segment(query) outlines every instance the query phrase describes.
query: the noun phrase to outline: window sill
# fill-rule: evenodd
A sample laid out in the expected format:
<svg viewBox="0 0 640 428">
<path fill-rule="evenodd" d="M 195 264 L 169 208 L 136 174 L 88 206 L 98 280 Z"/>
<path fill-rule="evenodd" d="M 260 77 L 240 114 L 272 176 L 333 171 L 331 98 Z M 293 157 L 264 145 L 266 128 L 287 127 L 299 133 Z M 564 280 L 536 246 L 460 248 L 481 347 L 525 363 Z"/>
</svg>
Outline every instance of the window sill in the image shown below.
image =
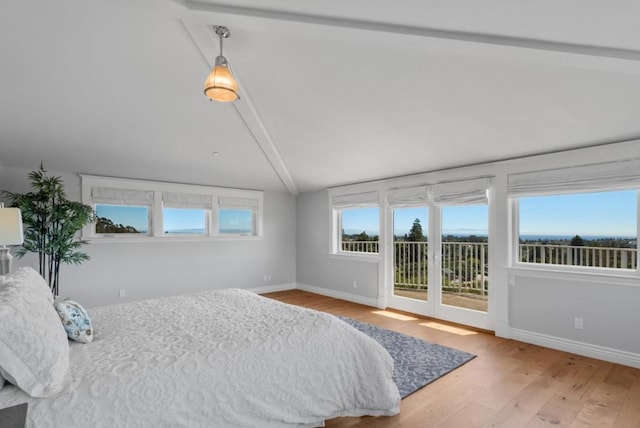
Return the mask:
<svg viewBox="0 0 640 428">
<path fill-rule="evenodd" d="M 372 255 L 370 254 L 345 253 L 344 253 L 329 253 L 329 258 L 334 259 L 353 261 L 363 262 L 370 263 L 377 263 L 381 261 L 381 258 L 379 254 Z"/>
<path fill-rule="evenodd" d="M 102 244 L 125 243 L 149 243 L 172 242 L 204 242 L 227 241 L 250 241 L 263 240 L 263 236 L 247 236 L 231 235 L 229 236 L 155 236 L 145 236 L 137 237 L 133 236 L 119 237 L 96 237 L 84 238 L 91 244 Z"/>
<path fill-rule="evenodd" d="M 570 269 L 562 266 L 554 267 L 550 267 L 526 266 L 519 263 L 508 268 L 509 275 L 543 278 L 550 278 L 570 280 L 577 280 L 587 282 L 595 282 L 599 283 L 606 282 L 612 284 L 635 287 L 640 286 L 638 283 L 640 272 L 636 270 L 622 270 L 616 271 L 612 269 L 605 269 L 601 270 L 597 268 L 593 269 L 588 268 L 584 270 L 578 268 Z"/>
</svg>

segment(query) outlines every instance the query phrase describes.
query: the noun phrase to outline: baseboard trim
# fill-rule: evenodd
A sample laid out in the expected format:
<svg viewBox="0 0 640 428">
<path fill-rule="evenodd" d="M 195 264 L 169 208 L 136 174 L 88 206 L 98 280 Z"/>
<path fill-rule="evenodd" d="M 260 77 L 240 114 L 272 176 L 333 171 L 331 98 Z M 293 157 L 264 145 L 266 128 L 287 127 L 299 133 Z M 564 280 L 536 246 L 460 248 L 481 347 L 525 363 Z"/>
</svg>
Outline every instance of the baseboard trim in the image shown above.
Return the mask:
<svg viewBox="0 0 640 428">
<path fill-rule="evenodd" d="M 640 368 L 640 354 L 633 353 L 586 343 L 556 337 L 512 328 L 510 332 L 510 338 L 516 340 L 546 347 L 589 357 L 637 368 Z"/>
<path fill-rule="evenodd" d="M 334 290 L 324 288 L 305 284 L 297 283 L 297 289 L 317 294 L 335 298 L 344 300 L 373 307 L 377 307 L 378 302 L 377 298 L 370 297 L 366 297 Z"/>
<path fill-rule="evenodd" d="M 296 289 L 296 283 L 285 283 L 287 284 L 282 284 L 263 286 L 252 288 L 246 290 L 259 294 L 282 291 L 286 291 Z"/>
<path fill-rule="evenodd" d="M 495 336 L 508 339 L 512 338 L 511 334 L 512 330 L 507 322 L 496 321 L 494 327 L 494 332 Z"/>
</svg>

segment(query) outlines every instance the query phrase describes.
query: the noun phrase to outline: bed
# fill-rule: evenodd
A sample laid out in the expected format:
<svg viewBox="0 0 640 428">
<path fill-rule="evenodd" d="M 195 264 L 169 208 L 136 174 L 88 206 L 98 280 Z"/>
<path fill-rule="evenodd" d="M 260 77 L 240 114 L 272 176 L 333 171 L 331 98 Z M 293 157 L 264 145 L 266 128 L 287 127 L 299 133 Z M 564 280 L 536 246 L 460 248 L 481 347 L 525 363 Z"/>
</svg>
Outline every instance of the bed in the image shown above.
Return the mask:
<svg viewBox="0 0 640 428">
<path fill-rule="evenodd" d="M 91 343 L 68 342 L 68 370 L 64 377 L 51 382 L 62 384 L 61 391 L 42 398 L 33 397 L 8 382 L 0 391 L 0 408 L 28 402 L 27 427 L 307 427 L 324 426 L 324 420 L 340 416 L 391 415 L 398 413 L 400 397 L 392 378 L 393 362 L 386 350 L 371 338 L 331 315 L 274 301 L 244 290 L 228 289 L 93 308 L 90 312 L 95 336 Z M 0 282 L 0 305 L 3 286 Z M 0 348 L 0 371 L 3 363 Z M 4 318 L 0 312 L 0 329 Z"/>
</svg>

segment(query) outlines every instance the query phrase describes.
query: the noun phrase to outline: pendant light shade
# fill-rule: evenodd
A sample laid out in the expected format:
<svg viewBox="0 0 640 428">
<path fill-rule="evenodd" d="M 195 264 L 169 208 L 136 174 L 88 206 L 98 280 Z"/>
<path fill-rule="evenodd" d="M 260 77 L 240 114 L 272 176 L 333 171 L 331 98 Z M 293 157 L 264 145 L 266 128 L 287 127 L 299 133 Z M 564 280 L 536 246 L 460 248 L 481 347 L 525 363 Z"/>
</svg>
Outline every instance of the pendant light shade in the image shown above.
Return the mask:
<svg viewBox="0 0 640 428">
<path fill-rule="evenodd" d="M 215 26 L 215 31 L 220 39 L 220 55 L 216 57 L 215 64 L 205 83 L 204 94 L 211 99 L 222 102 L 230 102 L 235 101 L 238 97 L 238 86 L 232 74 L 227 61 L 222 52 L 222 48 L 223 38 L 227 38 L 231 35 L 229 31 L 226 27 L 220 26 Z"/>
</svg>

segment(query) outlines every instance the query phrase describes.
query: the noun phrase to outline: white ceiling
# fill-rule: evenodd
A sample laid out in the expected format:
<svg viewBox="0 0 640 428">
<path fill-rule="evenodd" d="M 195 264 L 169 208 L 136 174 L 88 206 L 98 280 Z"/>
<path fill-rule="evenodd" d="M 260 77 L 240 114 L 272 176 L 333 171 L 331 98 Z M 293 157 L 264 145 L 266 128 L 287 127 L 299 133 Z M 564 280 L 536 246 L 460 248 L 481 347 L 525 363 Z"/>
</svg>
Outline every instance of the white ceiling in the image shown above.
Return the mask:
<svg viewBox="0 0 640 428">
<path fill-rule="evenodd" d="M 487 0 L 479 1 L 416 0 L 232 1 L 114 0 L 3 0 L 0 16 L 0 160 L 2 166 L 36 169 L 42 159 L 49 170 L 301 193 L 342 184 L 638 138 L 640 134 L 640 2 Z M 211 25 L 227 25 L 232 37 L 225 41 L 225 53 L 241 85 L 241 100 L 233 104 L 209 102 L 201 90 L 218 47 Z"/>
</svg>

